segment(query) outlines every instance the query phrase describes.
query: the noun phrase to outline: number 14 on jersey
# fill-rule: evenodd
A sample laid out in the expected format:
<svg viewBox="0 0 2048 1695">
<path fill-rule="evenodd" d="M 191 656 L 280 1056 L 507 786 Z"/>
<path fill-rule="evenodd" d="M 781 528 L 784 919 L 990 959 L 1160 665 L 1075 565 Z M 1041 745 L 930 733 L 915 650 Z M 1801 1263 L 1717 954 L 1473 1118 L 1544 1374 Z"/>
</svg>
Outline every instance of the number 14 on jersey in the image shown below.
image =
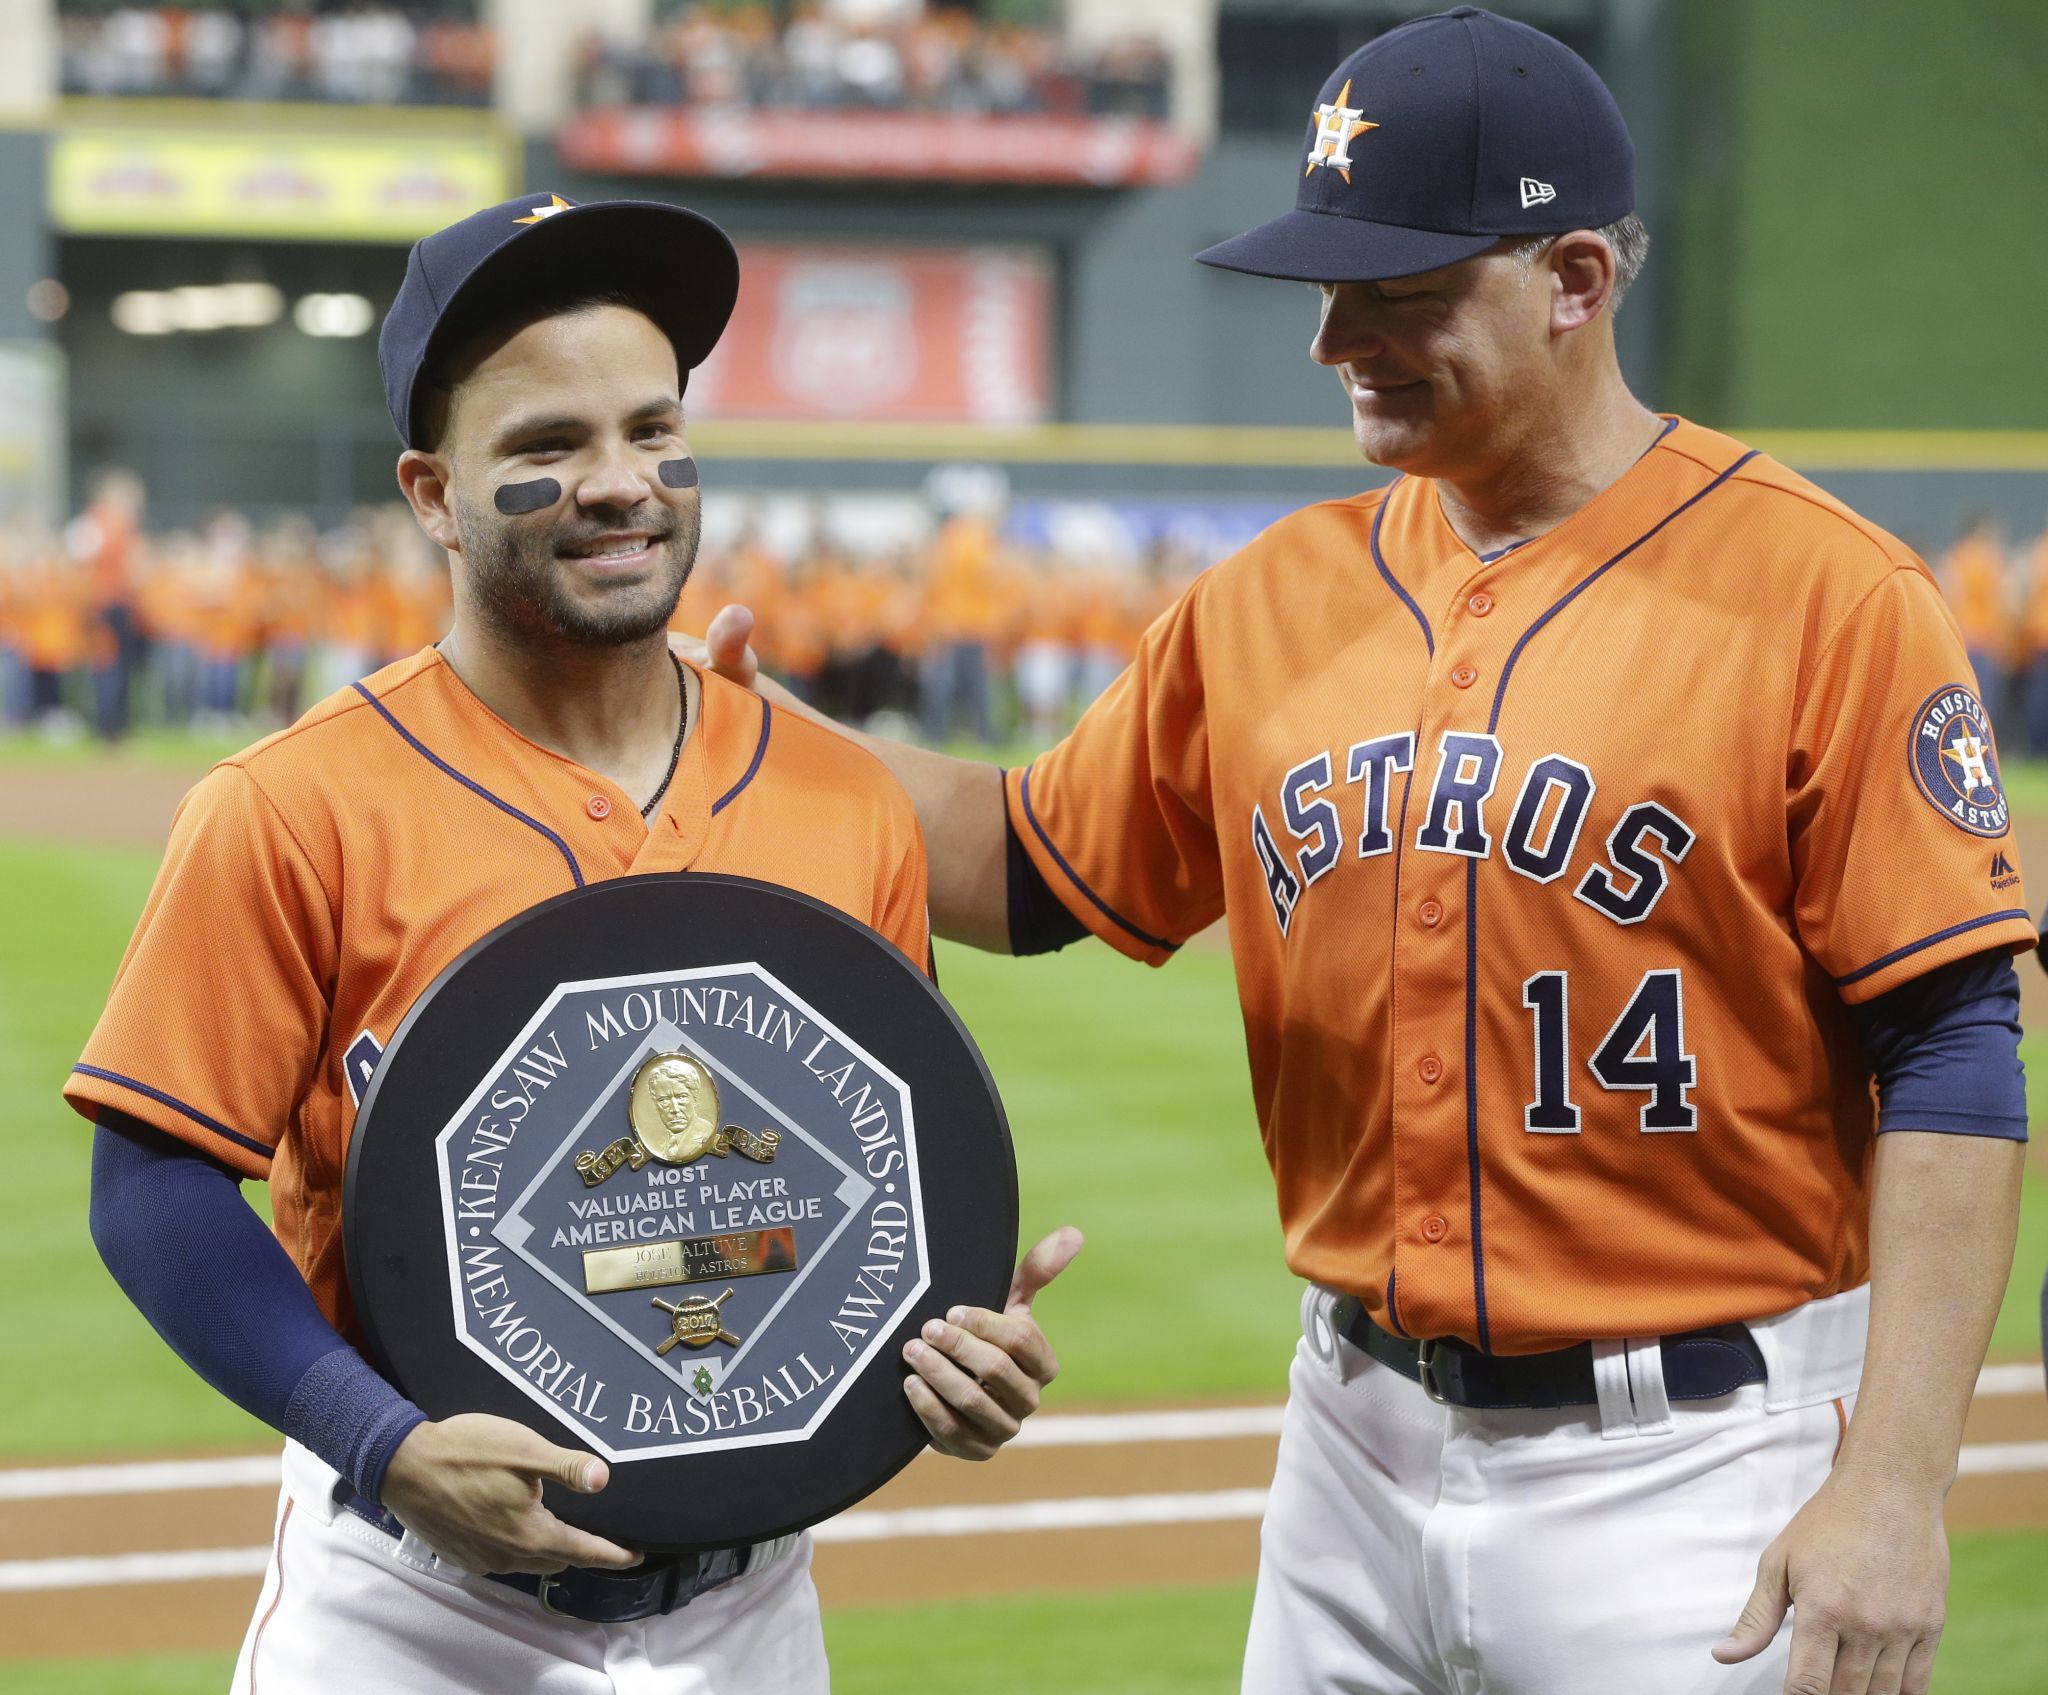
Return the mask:
<svg viewBox="0 0 2048 1695">
<path fill-rule="evenodd" d="M 1629 1001 L 1594 1051 L 1587 1066 L 1596 1082 L 1608 1092 L 1637 1091 L 1647 1096 L 1639 1111 L 1639 1129 L 1645 1133 L 1695 1132 L 1698 1112 L 1688 1097 L 1696 1081 L 1695 1058 L 1685 1051 L 1682 977 L 1676 968 L 1648 970 Z M 1533 1014 L 1534 1094 L 1524 1111 L 1525 1130 L 1536 1133 L 1577 1134 L 1581 1129 L 1581 1108 L 1572 1101 L 1568 972 L 1544 971 L 1531 976 L 1522 986 L 1522 1004 Z"/>
</svg>

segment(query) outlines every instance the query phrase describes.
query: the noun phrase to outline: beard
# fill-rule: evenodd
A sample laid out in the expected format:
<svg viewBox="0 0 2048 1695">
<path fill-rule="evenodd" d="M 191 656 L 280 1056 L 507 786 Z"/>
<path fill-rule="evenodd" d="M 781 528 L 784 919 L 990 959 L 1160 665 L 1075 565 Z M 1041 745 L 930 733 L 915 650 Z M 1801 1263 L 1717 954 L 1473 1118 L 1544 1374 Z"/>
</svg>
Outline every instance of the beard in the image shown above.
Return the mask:
<svg viewBox="0 0 2048 1695">
<path fill-rule="evenodd" d="M 601 509 L 547 526 L 524 517 L 507 520 L 493 511 L 458 501 L 455 514 L 471 599 L 482 617 L 503 636 L 520 643 L 609 647 L 631 645 L 665 631 L 695 562 L 700 534 L 700 509 L 694 504 L 681 511 L 658 505 L 607 514 Z M 578 585 L 564 553 L 590 547 L 624 531 L 646 531 L 656 560 L 637 580 Z"/>
</svg>

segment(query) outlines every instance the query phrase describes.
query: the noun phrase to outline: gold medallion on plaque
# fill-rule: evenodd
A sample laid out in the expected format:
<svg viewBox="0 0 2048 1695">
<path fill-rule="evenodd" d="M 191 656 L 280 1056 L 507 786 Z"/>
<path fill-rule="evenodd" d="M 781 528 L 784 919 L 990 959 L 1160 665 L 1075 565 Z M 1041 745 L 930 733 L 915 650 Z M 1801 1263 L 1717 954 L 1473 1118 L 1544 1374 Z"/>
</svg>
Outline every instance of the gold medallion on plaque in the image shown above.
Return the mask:
<svg viewBox="0 0 2048 1695">
<path fill-rule="evenodd" d="M 720 1100 L 716 1084 L 708 1069 L 693 1056 L 664 1052 L 649 1057 L 636 1072 L 629 1096 L 629 1119 L 635 1135 L 619 1138 L 601 1150 L 580 1152 L 573 1163 L 587 1186 L 596 1187 L 623 1169 L 639 1170 L 651 1159 L 677 1167 L 689 1164 L 708 1153 L 722 1158 L 733 1151 L 760 1164 L 774 1161 L 782 1138 L 779 1131 L 750 1132 L 738 1126 L 720 1127 Z"/>
<path fill-rule="evenodd" d="M 712 1147 L 719 1128 L 720 1104 L 716 1083 L 703 1063 L 686 1054 L 668 1053 L 652 1056 L 639 1068 L 632 1085 L 629 1110 L 632 1127 L 652 1157 L 669 1164 L 689 1164 Z"/>
</svg>

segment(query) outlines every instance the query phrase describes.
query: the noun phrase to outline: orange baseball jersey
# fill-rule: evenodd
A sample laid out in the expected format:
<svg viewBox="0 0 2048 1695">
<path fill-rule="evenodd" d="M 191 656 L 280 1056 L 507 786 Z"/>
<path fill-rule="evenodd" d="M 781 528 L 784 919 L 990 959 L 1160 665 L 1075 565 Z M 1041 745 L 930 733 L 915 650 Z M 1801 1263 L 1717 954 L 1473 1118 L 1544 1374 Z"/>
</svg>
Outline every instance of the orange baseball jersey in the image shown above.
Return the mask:
<svg viewBox="0 0 2048 1695">
<path fill-rule="evenodd" d="M 650 827 L 642 825 L 638 800 L 583 766 L 531 743 L 489 712 L 431 647 L 331 696 L 295 725 L 217 766 L 182 802 L 161 869 L 100 1020 L 65 1091 L 77 1111 L 116 1107 L 271 1185 L 275 1230 L 336 1328 L 358 1341 L 344 1275 L 338 1212 L 354 1111 L 383 1047 L 418 996 L 471 943 L 530 906 L 579 885 L 636 873 L 694 870 L 745 875 L 809 893 L 872 926 L 922 966 L 929 960 L 924 849 L 908 799 L 881 765 L 849 743 L 713 676 L 703 676 L 702 703 L 672 783 Z"/>
<path fill-rule="evenodd" d="M 1052 888 L 1099 937 L 1153 964 L 1227 913 L 1260 1120 L 1294 1272 L 1359 1297 L 1387 1328 L 1524 1353 L 1592 1337 L 1650 1336 L 1767 1315 L 1865 1282 L 1873 1085 L 1846 1007 L 1975 951 L 2034 945 L 1994 749 L 1955 624 L 1924 567 L 1901 545 L 1792 473 L 1722 436 L 1676 420 L 1628 475 L 1555 530 L 1486 560 L 1464 547 L 1423 479 L 1295 513 L 1201 578 L 1149 631 L 1136 661 L 1062 744 L 1006 781 L 1012 823 Z"/>
</svg>

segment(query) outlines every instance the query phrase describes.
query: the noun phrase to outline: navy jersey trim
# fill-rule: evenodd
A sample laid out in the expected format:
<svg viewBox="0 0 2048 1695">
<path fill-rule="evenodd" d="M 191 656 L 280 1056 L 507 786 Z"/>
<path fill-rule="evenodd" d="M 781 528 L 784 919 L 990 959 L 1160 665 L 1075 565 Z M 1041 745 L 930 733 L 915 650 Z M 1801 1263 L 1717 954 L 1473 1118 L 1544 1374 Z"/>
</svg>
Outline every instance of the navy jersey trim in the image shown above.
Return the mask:
<svg viewBox="0 0 2048 1695">
<path fill-rule="evenodd" d="M 1401 889 L 1406 850 L 1410 839 L 1406 826 L 1416 771 L 1421 766 L 1422 722 L 1418 720 L 1414 736 L 1415 754 L 1411 755 L 1409 770 L 1403 774 L 1403 789 L 1397 818 L 1394 824 L 1392 910 L 1396 920 L 1388 925 L 1389 983 L 1398 980 L 1398 963 L 1399 942 L 1404 929 L 1397 919 L 1402 910 Z M 1405 1337 L 1409 1334 L 1400 1324 L 1395 1298 L 1396 1269 L 1390 1271 L 1388 1282 L 1389 1327 L 1395 1334 Z"/>
<path fill-rule="evenodd" d="M 1524 648 L 1556 616 L 1576 598 L 1687 510 L 1720 488 L 1751 460 L 1759 456 L 1759 451 L 1752 448 L 1566 593 L 1531 625 L 1516 642 L 1503 668 L 1488 724 L 1488 733 L 1496 732 L 1507 689 L 1515 666 Z"/>
<path fill-rule="evenodd" d="M 1485 1293 L 1482 1218 L 1482 1187 L 1477 1078 L 1477 955 L 1478 951 L 1477 860 L 1469 860 L 1467 872 L 1466 1027 L 1465 1033 L 1467 1141 L 1475 1312 L 1478 1344 L 1482 1351 L 1491 1351 Z M 1509 653 L 1497 687 L 1487 727 L 1488 735 L 1496 734 L 1505 697 L 1517 660 L 1533 638 L 1580 595 L 1686 511 L 1723 486 L 1759 452 L 1749 450 L 1568 591 L 1524 632 Z"/>
<path fill-rule="evenodd" d="M 172 1109 L 202 1127 L 267 1160 L 274 1159 L 275 1149 L 240 1133 L 195 1108 L 160 1090 L 119 1073 L 80 1062 L 72 1067 L 72 1072 L 123 1087 Z"/>
<path fill-rule="evenodd" d="M 1905 958 L 1961 934 L 2012 919 L 2021 919 L 2032 923 L 2032 915 L 2025 909 L 2008 909 L 1955 924 L 1894 950 L 1847 974 L 1833 979 L 1838 988 L 1852 985 L 1879 972 Z"/>
<path fill-rule="evenodd" d="M 1465 1066 L 1469 1208 L 1471 1230 L 1477 1342 L 1481 1352 L 1491 1352 L 1487 1312 L 1483 1250 L 1482 1196 L 1477 1075 L 1477 935 L 1477 858 L 1467 858 L 1467 880 Z"/>
<path fill-rule="evenodd" d="M 573 853 L 564 839 L 548 827 L 494 794 L 438 756 L 415 736 L 359 681 L 351 686 L 410 747 L 443 773 L 506 814 L 541 835 L 558 850 L 566 862 L 576 887 L 585 887 L 585 881 Z"/>
<path fill-rule="evenodd" d="M 1421 630 L 1430 656 L 1434 655 L 1433 633 L 1427 620 L 1416 601 L 1395 577 L 1384 559 L 1380 544 L 1381 525 L 1392 500 L 1394 488 L 1399 486 L 1398 478 L 1376 508 L 1370 532 L 1370 552 L 1377 569 L 1387 584 L 1411 612 Z"/>
<path fill-rule="evenodd" d="M 1386 1290 L 1389 1331 L 1395 1335 L 1407 1339 L 1409 1335 L 1400 1322 L 1396 1293 L 1396 1271 L 1390 1271 L 1387 1282 Z"/>
<path fill-rule="evenodd" d="M 772 719 L 770 706 L 765 696 L 760 698 L 761 710 L 761 726 L 757 743 L 751 761 L 746 770 L 736 783 L 711 806 L 710 813 L 714 817 L 739 796 L 755 777 L 762 765 L 769 742 Z"/>
<path fill-rule="evenodd" d="M 1152 935 L 1120 914 L 1089 886 L 1055 845 L 1037 817 L 1031 802 L 1029 790 L 1031 768 L 1026 767 L 1020 782 L 1020 798 L 1025 816 L 1033 831 L 1062 872 L 1106 918 L 1145 945 L 1171 953 L 1178 951 L 1179 944 Z"/>
</svg>

